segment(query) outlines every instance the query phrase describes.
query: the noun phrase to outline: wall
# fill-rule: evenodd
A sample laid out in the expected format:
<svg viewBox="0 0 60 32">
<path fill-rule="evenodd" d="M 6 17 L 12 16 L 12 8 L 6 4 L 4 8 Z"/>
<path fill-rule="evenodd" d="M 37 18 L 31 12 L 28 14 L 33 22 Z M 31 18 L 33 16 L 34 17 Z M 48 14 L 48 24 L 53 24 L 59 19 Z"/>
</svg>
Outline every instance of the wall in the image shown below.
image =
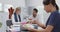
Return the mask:
<svg viewBox="0 0 60 32">
<path fill-rule="evenodd" d="M 2 23 L 2 27 L 0 28 L 0 32 L 6 32 L 6 21 L 8 18 L 8 13 L 6 13 L 0 12 L 0 22 Z"/>
<path fill-rule="evenodd" d="M 26 0 L 26 4 L 28 7 L 31 6 L 42 6 L 42 0 Z"/>
<path fill-rule="evenodd" d="M 25 7 L 25 0 L 0 0 L 0 3 L 6 4 L 10 4 L 14 6 L 14 7 L 18 6 Z"/>
</svg>

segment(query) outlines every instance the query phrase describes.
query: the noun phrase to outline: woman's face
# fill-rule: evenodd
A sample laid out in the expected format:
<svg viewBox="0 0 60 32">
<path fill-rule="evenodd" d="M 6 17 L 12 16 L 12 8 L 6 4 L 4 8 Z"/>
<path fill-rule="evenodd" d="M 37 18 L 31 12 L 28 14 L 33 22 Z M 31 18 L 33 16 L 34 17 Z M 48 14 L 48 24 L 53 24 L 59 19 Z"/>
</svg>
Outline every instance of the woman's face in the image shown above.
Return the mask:
<svg viewBox="0 0 60 32">
<path fill-rule="evenodd" d="M 49 5 L 44 5 L 44 9 L 47 13 L 51 12 L 51 6 Z"/>
<path fill-rule="evenodd" d="M 21 10 L 17 10 L 19 9 L 16 10 L 17 14 L 20 14 L 21 12 Z"/>
</svg>

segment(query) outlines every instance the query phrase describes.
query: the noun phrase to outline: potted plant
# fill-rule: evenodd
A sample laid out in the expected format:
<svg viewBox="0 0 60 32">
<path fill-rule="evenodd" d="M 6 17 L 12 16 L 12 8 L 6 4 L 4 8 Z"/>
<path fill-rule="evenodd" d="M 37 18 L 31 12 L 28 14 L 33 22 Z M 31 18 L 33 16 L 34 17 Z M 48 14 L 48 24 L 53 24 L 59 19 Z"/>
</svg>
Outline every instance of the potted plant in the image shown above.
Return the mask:
<svg viewBox="0 0 60 32">
<path fill-rule="evenodd" d="M 2 23 L 0 21 L 0 29 L 2 27 Z"/>
</svg>

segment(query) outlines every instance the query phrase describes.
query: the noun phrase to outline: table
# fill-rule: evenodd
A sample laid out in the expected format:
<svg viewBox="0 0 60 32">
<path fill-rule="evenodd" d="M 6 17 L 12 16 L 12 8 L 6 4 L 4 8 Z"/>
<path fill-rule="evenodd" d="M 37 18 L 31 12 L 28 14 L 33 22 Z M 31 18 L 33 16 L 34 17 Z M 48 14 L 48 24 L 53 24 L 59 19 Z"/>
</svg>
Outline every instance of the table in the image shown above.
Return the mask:
<svg viewBox="0 0 60 32">
<path fill-rule="evenodd" d="M 14 31 L 23 32 L 29 32 L 29 31 L 23 28 L 21 24 L 15 25 L 17 24 L 14 24 L 11 30 L 12 31 L 16 32 Z M 33 25 L 36 27 L 33 28 L 38 29 L 38 26 L 37 25 Z"/>
<path fill-rule="evenodd" d="M 20 26 L 22 25 L 13 25 L 11 29 L 8 29 L 12 32 L 29 32 L 27 30 L 23 30 L 24 28 Z"/>
</svg>

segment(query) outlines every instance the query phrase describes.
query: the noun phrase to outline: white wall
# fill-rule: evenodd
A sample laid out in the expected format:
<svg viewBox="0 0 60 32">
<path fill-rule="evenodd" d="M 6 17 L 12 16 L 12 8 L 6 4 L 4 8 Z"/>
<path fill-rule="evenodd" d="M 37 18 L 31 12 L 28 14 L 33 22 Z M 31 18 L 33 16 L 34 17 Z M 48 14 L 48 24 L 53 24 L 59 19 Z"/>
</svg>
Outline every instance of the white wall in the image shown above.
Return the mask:
<svg viewBox="0 0 60 32">
<path fill-rule="evenodd" d="M 6 13 L 0 12 L 0 22 L 2 23 L 2 27 L 0 28 L 0 32 L 6 32 L 6 21 L 8 18 L 8 13 Z"/>
<path fill-rule="evenodd" d="M 42 6 L 42 0 L 26 0 L 27 4 L 27 6 Z"/>
<path fill-rule="evenodd" d="M 57 4 L 59 7 L 60 10 L 60 0 L 56 0 Z"/>
<path fill-rule="evenodd" d="M 28 6 L 42 6 L 43 4 L 43 0 L 26 0 Z M 60 7 L 60 0 L 56 0 L 57 3 Z"/>
<path fill-rule="evenodd" d="M 1 3 L 6 4 L 10 4 L 14 6 L 14 7 L 18 6 L 25 7 L 25 0 L 0 0 Z"/>
<path fill-rule="evenodd" d="M 43 0 L 0 0 L 0 3 L 7 4 L 11 4 L 15 6 L 21 6 L 25 7 L 25 4 L 27 4 L 27 6 L 42 6 L 42 4 Z M 58 4 L 59 6 L 60 4 L 60 0 L 56 0 L 56 1 Z"/>
<path fill-rule="evenodd" d="M 60 5 L 60 0 L 56 0 L 57 4 Z"/>
</svg>

